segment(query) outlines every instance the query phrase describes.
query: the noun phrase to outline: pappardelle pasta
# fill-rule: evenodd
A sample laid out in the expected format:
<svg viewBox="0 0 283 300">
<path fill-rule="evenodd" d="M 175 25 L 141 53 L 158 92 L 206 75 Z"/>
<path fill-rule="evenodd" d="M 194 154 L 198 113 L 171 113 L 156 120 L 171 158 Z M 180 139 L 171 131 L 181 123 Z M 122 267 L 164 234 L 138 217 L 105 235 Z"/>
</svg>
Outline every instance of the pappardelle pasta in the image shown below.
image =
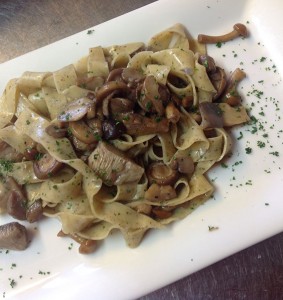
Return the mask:
<svg viewBox="0 0 283 300">
<path fill-rule="evenodd" d="M 232 146 L 231 139 L 225 128 L 247 122 L 249 118 L 237 90 L 237 84 L 246 75 L 239 68 L 227 79 L 225 70 L 215 64 L 213 58 L 207 55 L 205 46 L 188 37 L 186 30 L 181 24 L 176 24 L 152 37 L 148 43 L 132 43 L 107 47 L 98 46 L 90 49 L 88 54 L 75 63 L 54 72 L 26 72 L 19 78 L 13 79 L 8 83 L 0 101 L 0 159 L 1 182 L 0 212 L 9 214 L 17 219 L 32 222 L 38 221 L 41 216 L 58 218 L 63 226 L 59 236 L 67 235 L 80 242 L 80 253 L 88 253 L 94 250 L 97 241 L 105 239 L 114 230 L 119 230 L 129 247 L 137 247 L 148 229 L 161 229 L 170 223 L 184 218 L 194 209 L 211 197 L 214 190 L 205 173 L 230 152 Z M 18 250 L 26 248 L 27 242 L 21 245 L 10 236 L 0 238 L 0 246 Z M 15 221 L 6 231 L 12 231 L 13 224 L 24 232 Z"/>
</svg>

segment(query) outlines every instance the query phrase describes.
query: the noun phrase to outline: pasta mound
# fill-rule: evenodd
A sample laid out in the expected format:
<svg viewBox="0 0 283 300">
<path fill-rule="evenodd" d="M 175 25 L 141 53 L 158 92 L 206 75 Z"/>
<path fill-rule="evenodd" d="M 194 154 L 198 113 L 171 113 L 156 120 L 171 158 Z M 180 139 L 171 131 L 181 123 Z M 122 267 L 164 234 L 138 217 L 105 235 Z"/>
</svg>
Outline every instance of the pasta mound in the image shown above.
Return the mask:
<svg viewBox="0 0 283 300">
<path fill-rule="evenodd" d="M 154 228 L 159 229 L 174 221 L 182 219 L 212 196 L 213 186 L 206 177 L 206 172 L 230 152 L 233 143 L 225 128 L 247 122 L 249 118 L 246 111 L 239 101 L 234 103 L 227 101 L 239 97 L 235 85 L 228 80 L 223 88 L 220 80 L 226 80 L 222 69 L 214 65 L 214 70 L 208 69 L 208 57 L 204 46 L 189 38 L 184 27 L 179 23 L 150 38 L 148 43 L 132 43 L 107 47 L 98 46 L 90 49 L 88 54 L 75 63 L 54 72 L 26 72 L 19 78 L 13 79 L 8 83 L 0 101 L 0 141 L 18 153 L 10 168 L 5 168 L 5 164 L 0 164 L 1 182 L 5 186 L 5 178 L 12 177 L 24 192 L 26 210 L 36 202 L 40 201 L 44 217 L 57 217 L 62 225 L 62 234 L 71 236 L 85 246 L 88 241 L 104 240 L 114 228 L 121 231 L 129 247 L 138 246 L 147 230 Z M 7 203 L 1 203 L 0 208 L 2 212 L 7 212 Z M 10 161 L 6 156 L 2 161 Z"/>
</svg>

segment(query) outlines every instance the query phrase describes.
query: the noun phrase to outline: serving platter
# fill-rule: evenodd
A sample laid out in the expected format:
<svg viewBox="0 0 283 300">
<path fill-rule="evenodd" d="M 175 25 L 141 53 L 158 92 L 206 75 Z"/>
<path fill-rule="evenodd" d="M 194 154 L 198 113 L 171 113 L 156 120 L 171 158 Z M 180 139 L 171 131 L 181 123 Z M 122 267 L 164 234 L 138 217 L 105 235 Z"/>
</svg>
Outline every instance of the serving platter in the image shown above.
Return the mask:
<svg viewBox="0 0 283 300">
<path fill-rule="evenodd" d="M 197 209 L 185 219 L 174 224 L 163 230 L 149 231 L 139 248 L 128 249 L 121 236 L 117 234 L 110 235 L 92 255 L 82 255 L 78 253 L 77 245 L 67 238 L 59 238 L 55 235 L 61 229 L 57 220 L 46 219 L 36 224 L 27 224 L 33 235 L 32 242 L 27 250 L 23 252 L 0 250 L 0 297 L 7 299 L 46 299 L 55 298 L 76 299 L 80 296 L 86 299 L 134 299 L 199 270 L 215 262 L 282 231 L 283 227 L 282 217 L 283 213 L 283 178 L 282 139 L 283 135 L 282 106 L 280 99 L 283 89 L 281 77 L 283 69 L 283 63 L 280 57 L 283 49 L 283 39 L 280 32 L 282 25 L 280 13 L 283 4 L 278 0 L 271 6 L 265 1 L 242 0 L 238 1 L 222 0 L 199 1 L 195 0 L 162 0 L 139 9 L 4 63 L 0 65 L 0 92 L 4 90 L 6 84 L 10 78 L 18 77 L 25 71 L 53 71 L 76 61 L 88 53 L 88 48 L 99 45 L 106 46 L 136 41 L 147 42 L 151 36 L 176 23 L 183 23 L 193 37 L 200 33 L 213 34 L 221 34 L 231 30 L 234 24 L 240 22 L 247 26 L 250 34 L 248 38 L 235 40 L 218 46 L 213 44 L 208 47 L 208 52 L 220 66 L 229 72 L 240 66 L 247 74 L 247 78 L 240 83 L 240 90 L 245 106 L 249 109 L 252 120 L 249 124 L 230 130 L 234 143 L 232 155 L 221 164 L 211 170 L 208 175 L 216 189 L 213 198 Z M 1 215 L 0 225 L 12 220 L 8 217 Z"/>
</svg>

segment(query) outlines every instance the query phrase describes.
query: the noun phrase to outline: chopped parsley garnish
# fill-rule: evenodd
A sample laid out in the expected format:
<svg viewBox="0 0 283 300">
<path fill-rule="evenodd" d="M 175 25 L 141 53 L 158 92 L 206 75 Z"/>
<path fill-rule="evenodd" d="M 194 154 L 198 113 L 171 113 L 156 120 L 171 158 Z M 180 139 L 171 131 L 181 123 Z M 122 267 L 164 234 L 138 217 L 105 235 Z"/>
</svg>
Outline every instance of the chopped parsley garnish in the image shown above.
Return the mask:
<svg viewBox="0 0 283 300">
<path fill-rule="evenodd" d="M 4 172 L 12 172 L 13 170 L 13 162 L 12 162 L 8 160 L 0 159 L 0 166 Z"/>
<path fill-rule="evenodd" d="M 265 146 L 265 142 L 259 141 L 257 141 L 257 146 L 260 148 L 264 148 Z"/>
<path fill-rule="evenodd" d="M 251 147 L 247 147 L 246 149 L 245 147 L 246 154 L 248 154 L 252 153 L 252 148 Z"/>
<path fill-rule="evenodd" d="M 216 47 L 221 48 L 222 44 L 221 42 L 217 42 L 216 45 Z"/>
</svg>

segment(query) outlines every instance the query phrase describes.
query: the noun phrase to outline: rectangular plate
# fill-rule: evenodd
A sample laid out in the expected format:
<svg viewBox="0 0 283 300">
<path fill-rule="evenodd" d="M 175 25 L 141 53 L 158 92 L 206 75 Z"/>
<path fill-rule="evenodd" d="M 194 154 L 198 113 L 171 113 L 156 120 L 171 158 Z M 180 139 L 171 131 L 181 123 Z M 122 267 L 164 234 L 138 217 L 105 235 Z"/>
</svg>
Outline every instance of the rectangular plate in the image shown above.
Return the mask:
<svg viewBox="0 0 283 300">
<path fill-rule="evenodd" d="M 128 249 L 120 235 L 113 235 L 104 242 L 94 254 L 81 256 L 77 251 L 77 245 L 72 246 L 72 240 L 57 238 L 56 234 L 60 229 L 60 224 L 55 220 L 45 220 L 36 224 L 27 225 L 34 233 L 33 241 L 26 252 L 1 251 L 0 256 L 0 291 L 6 299 L 50 299 L 54 296 L 69 299 L 85 298 L 108 299 L 123 299 L 136 298 L 179 279 L 260 241 L 282 231 L 283 201 L 283 158 L 282 144 L 283 136 L 282 105 L 279 101 L 283 93 L 281 77 L 283 66 L 282 54 L 283 46 L 281 30 L 283 2 L 278 0 L 271 5 L 267 1 L 225 0 L 196 1 L 190 0 L 163 0 L 152 4 L 92 28 L 94 32 L 90 35 L 85 31 L 12 60 L 0 65 L 0 90 L 2 91 L 10 78 L 18 77 L 25 71 L 53 71 L 73 62 L 88 53 L 88 48 L 99 45 L 106 46 L 136 41 L 148 41 L 151 36 L 176 23 L 183 23 L 195 38 L 198 33 L 221 34 L 231 30 L 234 23 L 241 22 L 247 25 L 251 36 L 247 39 L 239 39 L 223 44 L 219 49 L 215 44 L 208 47 L 209 54 L 229 73 L 239 66 L 247 73 L 247 78 L 241 84 L 240 92 L 255 119 L 253 124 L 233 129 L 231 133 L 234 141 L 233 155 L 224 162 L 226 167 L 216 166 L 209 172 L 209 176 L 214 183 L 216 190 L 214 197 L 184 220 L 175 223 L 164 230 L 149 232 L 139 247 L 135 249 Z M 7 217 L 1 217 L 1 224 L 11 220 Z M 218 230 L 209 231 L 210 226 L 218 227 Z M 245 152 L 248 147 L 253 150 L 249 155 Z M 259 147 L 258 142 L 264 142 L 266 147 Z M 16 284 L 12 289 L 12 279 Z"/>
</svg>

